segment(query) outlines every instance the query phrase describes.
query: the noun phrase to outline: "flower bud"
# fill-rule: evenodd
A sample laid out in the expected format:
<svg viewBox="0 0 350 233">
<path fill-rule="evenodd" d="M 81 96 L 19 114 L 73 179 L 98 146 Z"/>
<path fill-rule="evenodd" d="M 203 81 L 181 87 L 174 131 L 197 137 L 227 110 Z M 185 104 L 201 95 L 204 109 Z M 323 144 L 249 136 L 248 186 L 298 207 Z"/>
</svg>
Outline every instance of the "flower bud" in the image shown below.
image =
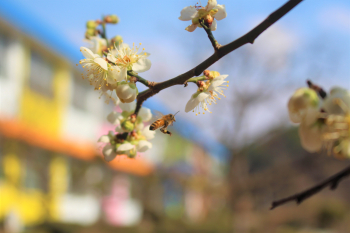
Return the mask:
<svg viewBox="0 0 350 233">
<path fill-rule="evenodd" d="M 122 103 L 129 103 L 135 100 L 138 94 L 138 90 L 135 84 L 133 83 L 121 82 L 118 86 L 116 90 L 117 95 L 119 99 L 120 99 Z"/>
<path fill-rule="evenodd" d="M 213 21 L 213 17 L 209 14 L 210 15 L 206 15 L 204 18 L 204 22 L 206 26 L 207 25 L 209 27 L 210 27 Z"/>
<path fill-rule="evenodd" d="M 92 37 L 96 35 L 96 30 L 94 29 L 87 29 L 85 33 L 85 36 L 88 40 L 91 36 Z"/>
<path fill-rule="evenodd" d="M 293 95 L 289 100 L 288 104 L 289 116 L 292 122 L 296 123 L 300 123 L 310 109 L 317 109 L 319 104 L 319 98 L 316 92 L 313 90 L 309 88 L 299 88 Z"/>
<path fill-rule="evenodd" d="M 86 26 L 87 29 L 94 29 L 95 30 L 98 25 L 96 22 L 97 21 L 92 20 L 88 20 L 90 21 L 87 21 Z"/>
<path fill-rule="evenodd" d="M 134 130 L 134 123 L 133 123 L 129 120 L 125 120 L 127 121 L 122 122 L 121 126 L 123 130 L 128 131 L 126 132 L 130 132 Z"/>
<path fill-rule="evenodd" d="M 105 17 L 104 20 L 106 23 L 117 24 L 119 21 L 119 19 L 117 15 L 109 15 Z"/>
<path fill-rule="evenodd" d="M 123 39 L 122 36 L 118 35 L 114 37 L 111 39 L 111 44 L 115 45 L 116 46 L 117 46 L 122 43 Z"/>
</svg>

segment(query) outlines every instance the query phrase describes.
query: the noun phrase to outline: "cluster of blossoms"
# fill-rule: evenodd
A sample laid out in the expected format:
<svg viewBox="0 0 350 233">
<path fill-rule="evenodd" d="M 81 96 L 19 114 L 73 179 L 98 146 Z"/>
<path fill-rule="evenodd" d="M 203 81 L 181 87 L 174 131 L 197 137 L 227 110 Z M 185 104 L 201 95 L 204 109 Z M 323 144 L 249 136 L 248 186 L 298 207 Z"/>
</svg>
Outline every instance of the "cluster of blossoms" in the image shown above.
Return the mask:
<svg viewBox="0 0 350 233">
<path fill-rule="evenodd" d="M 139 112 L 137 116 L 134 113 L 134 111 L 137 103 L 133 102 L 131 103 L 120 103 L 119 106 L 122 112 L 118 112 L 114 111 L 108 115 L 107 119 L 111 124 L 116 125 L 115 131 L 111 131 L 106 135 L 101 136 L 98 142 L 105 143 L 102 151 L 104 158 L 108 162 L 112 160 L 118 155 L 124 154 L 131 158 L 134 158 L 138 152 L 144 152 L 151 148 L 152 148 L 152 144 L 147 140 L 154 138 L 155 131 L 149 131 L 149 125 L 144 125 L 151 120 L 152 116 L 150 109 L 142 107 Z"/>
<path fill-rule="evenodd" d="M 153 138 L 155 132 L 149 130 L 149 127 L 145 127 L 144 123 L 149 121 L 152 115 L 150 109 L 142 108 L 135 114 L 136 105 L 135 100 L 139 92 L 136 86 L 137 80 L 147 85 L 147 81 L 142 78 L 137 74 L 149 70 L 151 66 L 151 62 L 148 58 L 149 54 L 142 49 L 134 44 L 131 49 L 125 42 L 124 44 L 121 36 L 116 36 L 109 40 L 106 37 L 106 24 L 118 24 L 119 18 L 115 15 L 108 15 L 99 20 L 91 20 L 87 22 L 86 27 L 85 38 L 89 46 L 79 48 L 85 58 L 79 61 L 85 72 L 81 74 L 83 79 L 87 79 L 94 88 L 100 92 L 100 96 L 107 96 L 106 104 L 111 100 L 119 106 L 122 112 L 113 112 L 107 116 L 107 120 L 116 126 L 115 131 L 111 131 L 106 135 L 104 135 L 97 141 L 105 144 L 102 151 L 106 161 L 110 161 L 120 154 L 125 154 L 130 157 L 135 157 L 138 152 L 144 152 L 153 146 L 148 140 Z M 203 76 L 193 78 L 187 81 L 196 83 L 198 87 L 197 92 L 193 94 L 186 106 L 185 112 L 194 111 L 199 112 L 201 110 L 210 112 L 207 105 L 215 104 L 220 95 L 224 96 L 223 91 L 229 82 L 224 79 L 229 75 L 222 75 L 215 71 L 209 71 L 207 70 L 203 72 Z M 199 6 L 194 6 L 186 7 L 182 10 L 179 19 L 184 21 L 192 20 L 192 24 L 185 29 L 191 32 L 197 27 L 203 27 L 207 30 L 216 30 L 217 24 L 215 20 L 220 20 L 226 17 L 227 14 L 224 5 L 218 5 L 216 0 L 209 0 L 205 7 Z"/>
<path fill-rule="evenodd" d="M 333 87 L 328 95 L 322 90 L 321 95 L 317 88 L 301 88 L 296 91 L 290 99 L 288 103 L 289 116 L 292 122 L 296 123 L 300 123 L 299 132 L 302 146 L 309 152 L 315 152 L 320 150 L 324 147 L 338 159 L 350 158 L 350 91 L 339 87 Z"/>
<path fill-rule="evenodd" d="M 89 49 L 85 47 L 81 47 L 80 50 L 85 58 L 79 62 L 86 71 L 86 75 L 82 74 L 83 78 L 87 78 L 90 82 L 90 84 L 94 86 L 95 90 L 99 90 L 101 92 L 101 96 L 105 94 L 108 98 L 112 98 L 113 91 L 115 90 L 118 97 L 122 103 L 130 103 L 136 99 L 138 92 L 136 85 L 137 78 L 132 76 L 128 75 L 128 71 L 133 71 L 139 73 L 149 70 L 151 66 L 151 62 L 147 58 L 150 54 L 143 51 L 139 53 L 139 47 L 133 45 L 132 49 L 126 43 L 121 43 L 110 50 L 106 57 L 102 57 L 99 55 L 94 53 Z"/>
<path fill-rule="evenodd" d="M 185 108 L 185 112 L 191 111 L 196 112 L 196 115 L 200 114 L 200 110 L 203 109 L 203 115 L 207 111 L 211 113 L 208 108 L 208 104 L 216 103 L 216 99 L 220 100 L 219 94 L 225 97 L 223 91 L 228 85 L 229 81 L 224 81 L 229 75 L 220 75 L 220 72 L 206 70 L 203 72 L 203 76 L 198 77 L 199 81 L 197 81 L 198 88 L 196 92 L 192 95 Z"/>
<path fill-rule="evenodd" d="M 200 23 L 201 19 L 203 22 L 211 31 L 215 31 L 217 27 L 217 22 L 214 20 L 221 20 L 225 18 L 226 18 L 227 14 L 224 5 L 218 5 L 216 0 L 208 0 L 208 4 L 204 7 L 200 6 L 189 6 L 182 9 L 180 18 L 179 19 L 183 21 L 192 21 L 192 24 L 184 29 L 190 32 L 192 32 L 198 27 L 202 27 Z"/>
</svg>

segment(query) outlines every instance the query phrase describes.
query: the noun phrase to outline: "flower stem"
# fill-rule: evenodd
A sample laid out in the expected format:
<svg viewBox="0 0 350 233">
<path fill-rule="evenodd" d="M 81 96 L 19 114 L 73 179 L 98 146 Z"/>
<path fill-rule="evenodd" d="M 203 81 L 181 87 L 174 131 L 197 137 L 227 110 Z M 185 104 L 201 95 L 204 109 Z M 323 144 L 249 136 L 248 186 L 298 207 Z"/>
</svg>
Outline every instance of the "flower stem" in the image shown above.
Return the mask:
<svg viewBox="0 0 350 233">
<path fill-rule="evenodd" d="M 199 81 L 207 80 L 206 76 L 203 75 L 203 76 L 196 77 L 188 79 L 187 82 L 191 82 L 196 83 Z"/>
<path fill-rule="evenodd" d="M 210 41 L 211 41 L 213 47 L 216 52 L 221 46 L 215 39 L 210 28 L 206 26 L 203 19 L 202 19 L 198 21 L 200 22 L 200 24 L 206 32 Z"/>
<path fill-rule="evenodd" d="M 151 87 L 150 82 L 147 80 L 143 78 L 138 75 L 137 74 L 137 73 L 131 70 L 126 72 L 128 73 L 127 74 L 129 75 L 137 78 L 137 81 L 141 82 L 143 84 L 148 87 Z"/>
<path fill-rule="evenodd" d="M 106 35 L 106 26 L 104 21 L 103 20 L 101 24 L 102 28 L 101 37 L 106 40 L 107 45 L 107 49 L 109 46 L 109 42 Z"/>
</svg>

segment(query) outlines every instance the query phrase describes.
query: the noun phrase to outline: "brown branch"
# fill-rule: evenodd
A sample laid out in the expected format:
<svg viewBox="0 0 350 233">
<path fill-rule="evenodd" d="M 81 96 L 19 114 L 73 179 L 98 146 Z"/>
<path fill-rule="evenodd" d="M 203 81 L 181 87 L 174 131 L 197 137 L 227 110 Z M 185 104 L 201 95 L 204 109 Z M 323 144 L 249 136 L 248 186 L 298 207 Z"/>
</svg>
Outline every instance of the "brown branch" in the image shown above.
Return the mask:
<svg viewBox="0 0 350 233">
<path fill-rule="evenodd" d="M 270 207 L 271 210 L 279 206 L 289 202 L 294 201 L 298 204 L 302 202 L 306 199 L 316 194 L 322 190 L 327 187 L 330 187 L 331 190 L 335 190 L 342 179 L 350 175 L 350 166 L 340 172 L 330 177 L 324 181 L 302 192 L 293 195 L 273 202 L 271 208 Z"/>
<path fill-rule="evenodd" d="M 218 49 L 208 58 L 197 66 L 190 70 L 174 78 L 170 79 L 166 81 L 155 84 L 152 88 L 144 91 L 139 94 L 137 98 L 137 106 L 134 112 L 137 114 L 143 102 L 153 95 L 157 93 L 162 90 L 175 85 L 182 85 L 189 79 L 195 76 L 200 75 L 203 71 L 209 67 L 217 61 L 229 53 L 246 44 L 249 43 L 253 44 L 254 40 L 264 31 L 286 14 L 291 10 L 303 0 L 289 0 L 288 2 L 271 14 L 262 22 L 246 34 L 232 42 L 226 45 L 222 46 Z"/>
</svg>

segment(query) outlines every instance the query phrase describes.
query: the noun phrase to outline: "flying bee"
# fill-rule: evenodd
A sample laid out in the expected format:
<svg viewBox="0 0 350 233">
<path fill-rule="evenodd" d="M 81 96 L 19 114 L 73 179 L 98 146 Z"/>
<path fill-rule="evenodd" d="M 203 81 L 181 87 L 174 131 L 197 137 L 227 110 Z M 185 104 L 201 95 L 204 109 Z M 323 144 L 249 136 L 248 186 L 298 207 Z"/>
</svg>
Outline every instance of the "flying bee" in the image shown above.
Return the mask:
<svg viewBox="0 0 350 233">
<path fill-rule="evenodd" d="M 157 111 L 155 111 L 160 117 L 159 119 L 155 121 L 150 125 L 149 129 L 153 131 L 159 128 L 160 128 L 160 131 L 165 134 L 169 134 L 171 137 L 172 133 L 171 132 L 167 130 L 167 128 L 169 125 L 173 125 L 173 122 L 176 122 L 175 117 L 175 116 L 179 111 L 173 115 L 174 114 L 169 114 L 165 115 Z"/>
</svg>

